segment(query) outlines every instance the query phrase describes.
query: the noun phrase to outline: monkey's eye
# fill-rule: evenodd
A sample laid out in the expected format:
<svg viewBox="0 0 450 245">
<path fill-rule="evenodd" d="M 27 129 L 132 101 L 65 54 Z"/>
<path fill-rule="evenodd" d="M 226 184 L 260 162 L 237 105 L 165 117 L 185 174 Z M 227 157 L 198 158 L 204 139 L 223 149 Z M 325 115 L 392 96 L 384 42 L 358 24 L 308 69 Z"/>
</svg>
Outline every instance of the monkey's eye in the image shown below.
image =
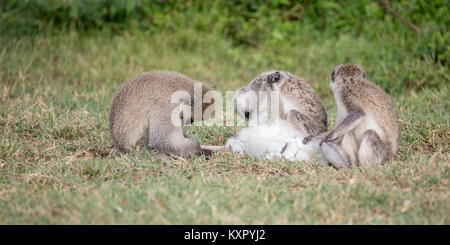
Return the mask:
<svg viewBox="0 0 450 245">
<path fill-rule="evenodd" d="M 335 78 L 335 71 L 333 70 L 331 74 L 331 81 L 334 82 Z"/>
</svg>

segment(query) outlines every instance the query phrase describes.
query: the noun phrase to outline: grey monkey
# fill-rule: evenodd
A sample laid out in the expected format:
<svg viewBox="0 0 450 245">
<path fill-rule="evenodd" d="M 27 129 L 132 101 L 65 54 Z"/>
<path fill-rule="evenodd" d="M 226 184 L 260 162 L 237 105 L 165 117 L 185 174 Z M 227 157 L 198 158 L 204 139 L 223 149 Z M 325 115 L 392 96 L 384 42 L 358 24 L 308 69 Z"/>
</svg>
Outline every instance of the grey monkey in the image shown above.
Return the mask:
<svg viewBox="0 0 450 245">
<path fill-rule="evenodd" d="M 288 72 L 279 70 L 273 70 L 261 73 L 250 82 L 247 86 L 240 89 L 236 92 L 235 99 L 235 108 L 238 114 L 248 120 L 256 114 L 256 108 L 249 108 L 246 106 L 250 91 L 257 93 L 263 91 L 280 91 L 280 104 L 279 117 L 290 122 L 305 135 L 316 135 L 327 130 L 327 116 L 326 111 L 319 97 L 312 87 L 302 78 L 296 76 Z"/>
<path fill-rule="evenodd" d="M 110 132 L 116 148 L 120 151 L 126 153 L 130 152 L 133 146 L 144 146 L 151 150 L 155 150 L 169 154 L 190 156 L 200 154 L 201 152 L 199 144 L 186 136 L 182 128 L 182 123 L 190 123 L 194 120 L 193 116 L 194 102 L 194 84 L 198 82 L 180 73 L 165 71 L 155 71 L 142 73 L 130 79 L 120 86 L 111 101 L 109 116 L 109 120 Z M 203 96 L 212 88 L 201 82 L 202 116 L 205 109 L 215 101 L 208 103 L 203 103 Z M 188 108 L 193 113 L 184 113 L 184 115 L 182 110 L 175 118 L 178 124 L 174 124 L 171 114 L 178 106 L 183 106 Z M 182 98 L 181 104 L 171 103 L 171 96 L 178 91 L 186 91 L 186 96 Z"/>
<path fill-rule="evenodd" d="M 242 117 L 246 119 L 247 127 L 240 130 L 237 135 L 228 139 L 225 146 L 207 146 L 203 145 L 201 149 L 207 149 L 213 151 L 220 151 L 229 149 L 233 152 L 245 152 L 250 155 L 256 157 L 281 154 L 287 146 L 287 143 L 296 138 L 302 139 L 308 136 L 326 132 L 327 128 L 327 115 L 324 107 L 319 97 L 311 86 L 303 79 L 285 71 L 277 70 L 262 72 L 254 78 L 247 86 L 239 89 L 235 92 L 234 101 L 235 111 Z M 310 154 L 305 151 L 308 147 L 295 148 L 292 144 L 289 148 L 298 151 L 305 152 L 303 160 L 311 158 Z M 274 123 L 278 120 L 278 124 Z"/>
<path fill-rule="evenodd" d="M 334 129 L 327 135 L 322 140 L 320 144 L 324 155 L 331 164 L 338 168 L 346 167 L 348 168 L 354 165 L 371 165 L 389 160 L 394 158 L 398 150 L 399 127 L 396 112 L 388 95 L 378 86 L 372 83 L 366 79 L 366 75 L 362 68 L 358 65 L 350 64 L 341 64 L 334 68 L 331 73 L 330 86 L 334 96 L 337 106 L 337 116 Z"/>
</svg>

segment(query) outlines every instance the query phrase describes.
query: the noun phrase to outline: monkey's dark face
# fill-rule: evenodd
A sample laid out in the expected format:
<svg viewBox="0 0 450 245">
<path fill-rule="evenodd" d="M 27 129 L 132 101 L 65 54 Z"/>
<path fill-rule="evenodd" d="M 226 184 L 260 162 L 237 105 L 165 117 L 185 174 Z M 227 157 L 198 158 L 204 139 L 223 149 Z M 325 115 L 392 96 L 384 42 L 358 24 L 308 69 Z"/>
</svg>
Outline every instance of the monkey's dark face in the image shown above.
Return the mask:
<svg viewBox="0 0 450 245">
<path fill-rule="evenodd" d="M 257 94 L 252 91 L 247 88 L 249 87 L 243 87 L 235 92 L 234 99 L 234 108 L 235 112 L 236 112 L 247 121 L 249 120 L 253 113 L 253 111 L 257 109 Z"/>
<path fill-rule="evenodd" d="M 360 78 L 365 79 L 366 75 L 362 68 L 358 65 L 352 64 L 342 64 L 333 69 L 331 73 L 330 80 L 330 85 L 337 82 L 339 83 L 343 83 L 354 82 L 355 80 L 362 79 Z"/>
</svg>

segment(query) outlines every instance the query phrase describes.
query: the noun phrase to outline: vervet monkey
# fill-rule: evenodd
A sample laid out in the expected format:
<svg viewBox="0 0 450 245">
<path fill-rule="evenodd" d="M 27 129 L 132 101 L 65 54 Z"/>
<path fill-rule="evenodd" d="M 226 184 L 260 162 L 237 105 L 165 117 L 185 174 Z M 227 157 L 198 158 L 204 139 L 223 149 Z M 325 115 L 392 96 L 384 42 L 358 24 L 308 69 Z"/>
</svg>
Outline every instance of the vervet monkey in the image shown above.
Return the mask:
<svg viewBox="0 0 450 245">
<path fill-rule="evenodd" d="M 247 121 L 247 127 L 241 129 L 235 136 L 228 139 L 225 147 L 215 146 L 201 146 L 205 149 L 213 150 L 230 150 L 237 153 L 246 153 L 254 157 L 276 158 L 284 157 L 290 160 L 306 161 L 311 159 L 320 150 L 318 143 L 305 145 L 298 143 L 308 136 L 326 132 L 327 128 L 327 117 L 325 109 L 319 97 L 313 89 L 305 80 L 285 71 L 268 71 L 260 74 L 246 86 L 236 91 L 234 97 L 235 111 Z"/>
<path fill-rule="evenodd" d="M 334 129 L 325 137 L 321 141 L 320 145 L 323 152 L 328 161 L 337 168 L 347 167 L 348 168 L 354 165 L 371 165 L 389 160 L 394 158 L 398 150 L 399 127 L 396 112 L 388 95 L 378 86 L 372 83 L 366 79 L 366 75 L 362 68 L 358 65 L 350 64 L 341 64 L 334 68 L 331 73 L 330 86 L 337 104 L 337 115 Z"/>
<path fill-rule="evenodd" d="M 194 85 L 198 82 L 184 75 L 175 72 L 165 71 L 155 71 L 142 73 L 122 84 L 112 98 L 109 115 L 109 121 L 110 131 L 116 148 L 122 152 L 130 152 L 133 146 L 144 146 L 151 150 L 155 150 L 169 154 L 188 156 L 197 155 L 201 153 L 200 145 L 185 135 L 181 125 L 192 123 L 194 119 L 194 115 L 193 110 L 197 102 L 194 97 Z M 198 83 L 201 87 L 201 105 L 202 112 L 212 103 L 203 103 L 203 96 L 212 89 L 207 85 L 203 83 Z M 175 92 L 180 92 L 179 101 L 170 101 Z M 207 118 L 195 118 L 195 120 L 201 120 Z"/>
</svg>

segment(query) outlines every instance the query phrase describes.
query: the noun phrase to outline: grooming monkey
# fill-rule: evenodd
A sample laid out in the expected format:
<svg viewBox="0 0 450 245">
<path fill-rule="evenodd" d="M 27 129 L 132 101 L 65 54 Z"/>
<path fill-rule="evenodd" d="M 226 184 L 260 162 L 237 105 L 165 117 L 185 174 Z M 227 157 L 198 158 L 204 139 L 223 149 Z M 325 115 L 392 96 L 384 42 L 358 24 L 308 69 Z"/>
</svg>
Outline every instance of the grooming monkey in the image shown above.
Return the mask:
<svg viewBox="0 0 450 245">
<path fill-rule="evenodd" d="M 260 101 L 253 102 L 248 100 L 252 100 L 252 91 L 254 95 L 260 92 L 266 92 L 277 91 L 280 93 L 279 110 L 279 118 L 287 121 L 293 124 L 304 136 L 314 135 L 327 130 L 327 115 L 324 107 L 319 97 L 312 87 L 303 79 L 285 71 L 274 70 L 261 73 L 250 82 L 247 86 L 240 89 L 235 93 L 235 109 L 238 114 L 243 117 L 249 122 L 256 118 L 258 112 L 265 112 L 266 108 L 260 109 L 267 106 Z M 269 102 L 272 103 L 271 98 L 268 98 Z"/>
<path fill-rule="evenodd" d="M 253 157 L 284 156 L 286 152 L 290 160 L 309 160 L 315 151 L 314 147 L 295 144 L 298 140 L 302 141 L 305 137 L 327 131 L 327 115 L 324 107 L 319 97 L 311 86 L 303 79 L 285 71 L 274 70 L 261 73 L 257 76 L 246 86 L 237 90 L 234 97 L 235 111 L 247 121 L 247 127 L 240 130 L 237 135 L 228 139 L 225 146 L 202 146 L 202 149 L 216 151 L 228 149 L 239 154 L 245 152 Z M 278 92 L 278 96 L 271 92 Z M 317 142 L 317 149 L 320 150 Z M 279 108 L 270 108 L 274 106 Z M 289 147 L 285 146 L 289 143 Z"/>
<path fill-rule="evenodd" d="M 337 115 L 334 129 L 322 139 L 320 143 L 323 154 L 331 164 L 338 168 L 346 167 L 348 168 L 354 165 L 371 165 L 389 160 L 394 158 L 398 150 L 399 127 L 396 112 L 388 95 L 378 86 L 365 79 L 366 75 L 362 68 L 358 65 L 350 64 L 341 64 L 333 69 L 331 73 L 330 86 L 337 104 Z"/>
<path fill-rule="evenodd" d="M 109 123 L 111 135 L 115 145 L 118 150 L 125 153 L 131 152 L 132 146 L 145 146 L 150 150 L 155 150 L 169 154 L 188 156 L 197 155 L 201 153 L 200 145 L 185 135 L 182 128 L 182 124 L 188 124 L 193 122 L 195 101 L 194 96 L 194 85 L 196 81 L 184 75 L 175 72 L 161 71 L 142 73 L 130 79 L 120 86 L 112 99 L 109 115 Z M 201 82 L 202 112 L 214 102 L 208 103 L 203 102 L 204 95 L 212 89 L 207 85 Z M 185 91 L 181 100 L 181 104 L 172 103 L 171 96 L 178 91 Z M 171 113 L 178 108 L 183 109 L 193 112 L 185 114 L 186 110 L 180 110 L 179 114 L 175 114 L 175 119 Z"/>
</svg>

